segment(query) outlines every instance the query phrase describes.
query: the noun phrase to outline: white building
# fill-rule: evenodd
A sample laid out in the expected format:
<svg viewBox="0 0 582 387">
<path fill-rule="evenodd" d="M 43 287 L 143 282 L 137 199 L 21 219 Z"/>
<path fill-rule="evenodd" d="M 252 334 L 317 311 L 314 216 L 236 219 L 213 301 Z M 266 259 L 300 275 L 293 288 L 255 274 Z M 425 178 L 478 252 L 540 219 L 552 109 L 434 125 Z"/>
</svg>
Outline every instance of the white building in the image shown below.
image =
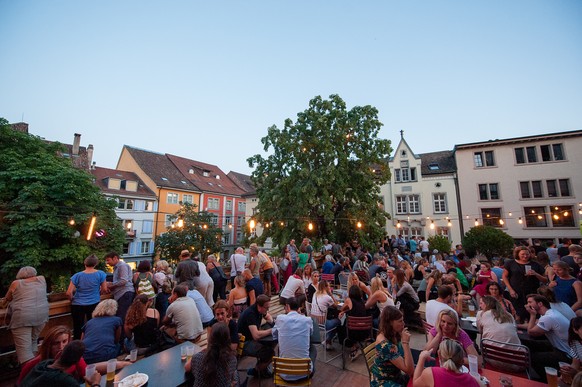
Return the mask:
<svg viewBox="0 0 582 387">
<path fill-rule="evenodd" d="M 421 154 L 415 154 L 404 138 L 401 130 L 401 139 L 392 157 L 388 158 L 391 175 L 391 180 L 380 188 L 384 201 L 385 211 L 392 215 L 392 220 L 388 221 L 386 228 L 388 235 L 396 235 L 401 234 L 409 238 L 413 236 L 423 236 L 427 238 L 436 234 L 448 236 L 453 245 L 461 242 L 461 238 L 455 181 L 455 165 L 452 151 L 444 151 Z"/>
<path fill-rule="evenodd" d="M 91 171 L 97 185 L 105 196 L 110 197 L 118 202 L 116 213 L 123 225 L 126 232 L 126 239 L 123 246 L 122 256 L 123 260 L 135 268 L 136 263 L 144 259 L 152 259 L 154 255 L 154 223 L 157 206 L 157 197 L 139 178 L 136 173 L 98 167 L 93 167 Z"/>
<path fill-rule="evenodd" d="M 579 242 L 581 234 L 580 226 L 582 206 L 582 130 L 566 132 L 456 145 L 454 153 L 456 162 L 459 185 L 460 211 L 463 219 L 463 228 L 465 232 L 476 224 L 485 224 L 501 228 L 518 241 L 525 240 L 539 239 L 543 242 L 551 240 L 558 242 L 558 238 L 570 238 Z"/>
</svg>

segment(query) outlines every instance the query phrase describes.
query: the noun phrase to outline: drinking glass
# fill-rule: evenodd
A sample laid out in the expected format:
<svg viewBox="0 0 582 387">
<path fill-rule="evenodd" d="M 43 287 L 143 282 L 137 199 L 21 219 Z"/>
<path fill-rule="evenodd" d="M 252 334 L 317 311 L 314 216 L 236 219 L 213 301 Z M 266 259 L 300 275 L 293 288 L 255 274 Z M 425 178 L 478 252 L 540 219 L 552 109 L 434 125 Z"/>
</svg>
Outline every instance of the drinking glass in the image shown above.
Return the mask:
<svg viewBox="0 0 582 387">
<path fill-rule="evenodd" d="M 109 381 L 113 381 L 115 377 L 115 374 L 117 359 L 111 359 L 107 361 L 107 375 L 106 379 L 109 383 Z"/>
<path fill-rule="evenodd" d="M 473 376 L 478 376 L 478 357 L 474 355 L 468 355 L 469 364 L 469 368 L 470 372 Z"/>
<path fill-rule="evenodd" d="M 558 382 L 557 371 L 555 368 L 549 367 L 545 367 L 546 376 L 548 384 L 549 387 L 558 387 Z"/>
<path fill-rule="evenodd" d="M 194 353 L 194 346 L 190 346 L 192 345 L 188 346 L 187 347 L 187 360 L 190 360 L 192 357 Z"/>
<path fill-rule="evenodd" d="M 185 346 L 183 346 L 180 348 L 181 352 L 181 359 L 182 361 L 186 360 L 187 354 L 187 347 Z"/>
<path fill-rule="evenodd" d="M 138 350 L 139 349 L 134 349 L 130 351 L 130 362 L 135 362 L 137 360 Z"/>
<path fill-rule="evenodd" d="M 86 373 L 85 375 L 87 380 L 91 380 L 91 379 L 95 373 L 96 369 L 96 365 L 94 364 L 90 364 L 86 366 Z M 90 382 L 86 381 L 86 387 L 91 387 L 91 386 Z"/>
</svg>

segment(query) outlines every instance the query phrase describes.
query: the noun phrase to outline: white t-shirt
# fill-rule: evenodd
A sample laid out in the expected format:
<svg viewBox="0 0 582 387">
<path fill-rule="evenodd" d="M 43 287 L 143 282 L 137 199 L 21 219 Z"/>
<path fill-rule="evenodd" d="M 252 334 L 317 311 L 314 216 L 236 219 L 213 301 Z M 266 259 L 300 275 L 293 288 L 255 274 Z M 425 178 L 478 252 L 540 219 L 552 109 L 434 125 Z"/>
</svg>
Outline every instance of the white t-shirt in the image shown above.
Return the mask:
<svg viewBox="0 0 582 387">
<path fill-rule="evenodd" d="M 334 305 L 334 300 L 327 294 L 322 295 L 314 295 L 312 303 L 311 311 L 311 315 L 316 316 L 326 316 L 327 310 L 330 306 Z"/>
<path fill-rule="evenodd" d="M 293 276 L 289 277 L 285 286 L 280 295 L 280 297 L 287 299 L 295 296 L 296 292 L 301 293 L 305 292 L 303 279 L 297 278 L 293 275 Z"/>
<path fill-rule="evenodd" d="M 544 315 L 539 318 L 537 325 L 539 327 L 544 331 L 547 338 L 549 340 L 553 347 L 567 354 L 571 351 L 568 345 L 568 335 L 569 323 L 568 319 L 558 312 L 551 309 L 549 309 Z"/>
<path fill-rule="evenodd" d="M 421 251 L 424 252 L 428 252 L 429 250 L 429 243 L 425 240 L 423 240 L 418 243 L 418 244 L 421 248 Z"/>
<path fill-rule="evenodd" d="M 446 304 L 443 303 L 436 300 L 430 300 L 426 303 L 425 314 L 427 323 L 435 327 L 438 314 L 443 310 L 452 310 L 458 318 L 457 312 L 452 308 Z"/>
<path fill-rule="evenodd" d="M 230 259 L 231 269 L 231 277 L 235 277 L 238 273 L 242 273 L 242 271 L 244 271 L 247 258 L 245 255 L 239 254 L 232 254 Z"/>
</svg>

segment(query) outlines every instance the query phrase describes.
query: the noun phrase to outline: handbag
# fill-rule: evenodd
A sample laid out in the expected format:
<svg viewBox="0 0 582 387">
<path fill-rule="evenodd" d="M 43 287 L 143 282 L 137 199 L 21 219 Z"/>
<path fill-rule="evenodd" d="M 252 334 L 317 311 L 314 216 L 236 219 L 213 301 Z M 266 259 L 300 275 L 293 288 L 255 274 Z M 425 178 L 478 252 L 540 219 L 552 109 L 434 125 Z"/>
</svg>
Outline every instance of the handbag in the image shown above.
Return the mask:
<svg viewBox="0 0 582 387">
<path fill-rule="evenodd" d="M 218 282 L 222 280 L 227 280 L 227 278 L 221 266 L 216 266 L 213 262 L 214 270 L 211 271 L 212 274 L 211 275 L 212 279 L 216 282 Z"/>
</svg>

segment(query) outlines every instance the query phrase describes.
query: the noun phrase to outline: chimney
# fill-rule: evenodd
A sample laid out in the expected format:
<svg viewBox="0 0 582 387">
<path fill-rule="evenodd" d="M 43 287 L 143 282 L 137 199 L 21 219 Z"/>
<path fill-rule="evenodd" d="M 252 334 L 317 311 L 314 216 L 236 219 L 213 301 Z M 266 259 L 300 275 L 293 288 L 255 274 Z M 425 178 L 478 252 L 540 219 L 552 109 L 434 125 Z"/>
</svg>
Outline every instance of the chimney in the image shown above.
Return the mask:
<svg viewBox="0 0 582 387">
<path fill-rule="evenodd" d="M 72 150 L 72 155 L 78 155 L 79 153 L 80 142 L 81 134 L 75 133 L 74 136 L 74 140 Z"/>
<path fill-rule="evenodd" d="M 18 123 L 11 124 L 13 130 L 28 134 L 28 123 L 20 122 Z"/>
<path fill-rule="evenodd" d="M 87 161 L 90 168 L 91 170 L 93 155 L 94 148 L 92 144 L 89 144 L 87 148 Z"/>
</svg>

